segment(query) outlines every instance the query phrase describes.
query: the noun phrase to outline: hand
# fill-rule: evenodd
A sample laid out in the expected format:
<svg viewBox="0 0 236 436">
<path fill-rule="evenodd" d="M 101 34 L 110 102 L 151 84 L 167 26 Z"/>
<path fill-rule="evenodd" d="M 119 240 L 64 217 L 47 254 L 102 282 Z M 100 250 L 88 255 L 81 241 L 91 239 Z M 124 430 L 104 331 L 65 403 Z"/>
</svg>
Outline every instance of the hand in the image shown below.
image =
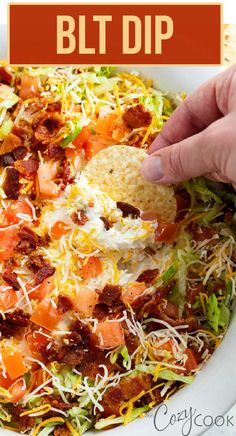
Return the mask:
<svg viewBox="0 0 236 436">
<path fill-rule="evenodd" d="M 181 103 L 150 147 L 149 154 L 152 154 L 143 162 L 142 173 L 147 180 L 160 183 L 177 183 L 195 177 L 203 175 L 211 179 L 232 184 L 236 190 L 236 64 L 205 83 Z"/>
</svg>

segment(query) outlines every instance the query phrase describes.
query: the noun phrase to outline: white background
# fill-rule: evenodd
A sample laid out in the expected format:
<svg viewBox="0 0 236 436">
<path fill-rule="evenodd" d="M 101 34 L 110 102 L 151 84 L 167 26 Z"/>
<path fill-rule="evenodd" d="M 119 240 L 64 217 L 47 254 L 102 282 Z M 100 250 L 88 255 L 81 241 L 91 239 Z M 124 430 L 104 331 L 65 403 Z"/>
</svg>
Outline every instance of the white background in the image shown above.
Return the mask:
<svg viewBox="0 0 236 436">
<path fill-rule="evenodd" d="M 220 2 L 224 4 L 223 15 L 223 19 L 224 23 L 229 24 L 236 24 L 236 0 L 223 0 Z M 236 436 L 236 428 L 229 429 L 225 428 L 218 428 L 214 427 L 205 434 L 205 436 Z M 0 24 L 7 24 L 7 6 L 9 2 L 8 0 L 0 0 Z M 5 45 L 5 36 L 0 33 L 0 58 L 4 57 L 3 45 Z M 118 3 L 142 3 L 145 1 L 133 0 L 117 0 Z M 47 2 L 54 3 L 80 3 L 75 0 L 71 0 L 62 2 L 55 0 L 50 0 Z M 15 0 L 10 3 L 34 3 L 33 0 Z M 234 415 L 234 423 L 236 420 L 236 407 L 235 405 L 227 415 Z M 190 3 L 190 1 L 184 0 L 173 0 L 169 3 Z M 101 0 L 97 2 L 98 3 L 116 3 L 116 1 L 108 0 Z M 96 0 L 82 0 L 81 3 L 96 3 L 96 2 Z M 204 3 L 217 3 L 213 0 L 209 0 Z M 149 0 L 145 0 L 149 3 L 155 3 L 155 1 Z M 37 2 L 39 3 L 40 1 L 35 0 L 35 4 Z M 166 1 L 158 1 L 164 3 Z M 209 32 L 210 30 L 210 22 L 209 24 Z M 42 3 L 46 3 L 44 0 Z"/>
</svg>

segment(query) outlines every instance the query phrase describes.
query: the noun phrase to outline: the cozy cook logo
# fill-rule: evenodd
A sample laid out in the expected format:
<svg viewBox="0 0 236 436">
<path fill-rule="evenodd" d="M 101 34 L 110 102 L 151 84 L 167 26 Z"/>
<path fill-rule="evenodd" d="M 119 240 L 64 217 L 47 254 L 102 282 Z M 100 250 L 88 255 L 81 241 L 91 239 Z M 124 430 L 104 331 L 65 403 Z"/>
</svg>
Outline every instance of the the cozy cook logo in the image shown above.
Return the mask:
<svg viewBox="0 0 236 436">
<path fill-rule="evenodd" d="M 133 4 L 39 4 L 9 4 L 9 61 L 13 64 L 67 64 L 94 65 L 98 64 L 109 65 L 132 64 L 130 65 L 171 64 L 221 64 L 221 26 L 222 8 L 221 4 Z"/>
</svg>

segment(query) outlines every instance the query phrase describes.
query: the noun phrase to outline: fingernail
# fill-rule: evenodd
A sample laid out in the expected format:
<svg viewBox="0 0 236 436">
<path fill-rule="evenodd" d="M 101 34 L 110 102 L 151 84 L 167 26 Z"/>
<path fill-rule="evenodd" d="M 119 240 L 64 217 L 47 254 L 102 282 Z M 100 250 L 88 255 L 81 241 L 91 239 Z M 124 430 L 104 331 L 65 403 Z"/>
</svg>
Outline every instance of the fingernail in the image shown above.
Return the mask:
<svg viewBox="0 0 236 436">
<path fill-rule="evenodd" d="M 154 155 L 149 157 L 143 162 L 141 170 L 143 175 L 145 179 L 151 182 L 157 181 L 161 180 L 164 175 L 162 162 L 160 157 Z"/>
</svg>

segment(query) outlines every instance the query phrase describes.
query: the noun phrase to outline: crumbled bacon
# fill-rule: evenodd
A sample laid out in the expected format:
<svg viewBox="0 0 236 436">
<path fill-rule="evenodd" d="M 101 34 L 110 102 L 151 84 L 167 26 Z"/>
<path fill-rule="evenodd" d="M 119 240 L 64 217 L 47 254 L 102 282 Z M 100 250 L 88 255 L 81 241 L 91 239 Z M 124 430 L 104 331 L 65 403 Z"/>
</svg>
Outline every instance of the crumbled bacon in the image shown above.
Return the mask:
<svg viewBox="0 0 236 436">
<path fill-rule="evenodd" d="M 121 287 L 117 285 L 107 284 L 103 289 L 99 295 L 99 300 L 98 298 L 99 303 L 106 304 L 107 306 L 111 306 L 116 303 L 120 301 L 121 293 Z"/>
<path fill-rule="evenodd" d="M 71 220 L 76 224 L 81 226 L 85 225 L 88 220 L 88 218 L 84 211 L 79 209 L 78 209 L 72 213 L 71 216 Z"/>
<path fill-rule="evenodd" d="M 127 203 L 119 201 L 119 202 L 116 203 L 118 208 L 122 211 L 122 216 L 125 218 L 130 216 L 131 218 L 135 219 L 140 217 L 140 210 L 137 208 Z"/>
<path fill-rule="evenodd" d="M 3 272 L 2 276 L 3 280 L 10 286 L 15 290 L 19 290 L 20 289 L 20 285 L 17 278 L 17 274 L 9 268 L 8 268 Z"/>
<path fill-rule="evenodd" d="M 138 395 L 143 391 L 146 391 L 151 388 L 151 376 L 148 374 L 140 374 L 133 377 L 125 377 L 115 386 L 108 389 L 103 398 L 101 403 L 104 408 L 102 415 L 103 417 L 107 417 L 111 415 L 119 416 L 119 410 L 122 404 L 123 403 Z"/>
<path fill-rule="evenodd" d="M 55 273 L 55 267 L 53 267 L 49 264 L 45 264 L 43 267 L 38 270 L 35 276 L 35 280 L 34 281 L 35 285 L 39 285 L 40 284 L 47 278 L 51 276 Z"/>
<path fill-rule="evenodd" d="M 105 217 L 101 217 L 99 218 L 103 221 L 105 229 L 108 231 L 109 230 L 113 227 L 113 225 L 111 221 L 109 221 L 109 219 Z"/>
<path fill-rule="evenodd" d="M 20 90 L 19 95 L 22 100 L 25 100 L 30 99 L 36 97 L 39 93 L 39 88 L 40 84 L 39 79 L 38 77 L 28 76 L 30 75 L 23 75 L 21 79 Z"/>
<path fill-rule="evenodd" d="M 19 160 L 23 160 L 27 153 L 27 148 L 25 146 L 21 146 L 17 148 L 12 151 L 12 154 L 13 156 L 16 161 Z"/>
<path fill-rule="evenodd" d="M 2 83 L 6 85 L 11 85 L 11 84 L 13 80 L 13 76 L 7 67 L 1 66 L 0 69 L 0 83 Z"/>
<path fill-rule="evenodd" d="M 0 155 L 3 155 L 11 152 L 19 147 L 23 146 L 22 145 L 21 139 L 12 133 L 10 133 L 5 139 L 3 142 L 3 143 L 0 148 Z"/>
<path fill-rule="evenodd" d="M 37 159 L 31 158 L 32 159 L 24 160 L 17 160 L 14 165 L 15 167 L 19 172 L 21 174 L 24 176 L 27 176 L 37 172 L 39 165 L 39 163 Z"/>
<path fill-rule="evenodd" d="M 28 265 L 29 269 L 33 271 L 33 272 L 37 272 L 40 268 L 44 267 L 46 263 L 47 263 L 42 255 L 36 254 L 32 254 L 29 258 Z"/>
<path fill-rule="evenodd" d="M 73 305 L 71 301 L 68 297 L 63 295 L 59 295 L 58 300 L 57 307 L 58 311 L 62 314 L 73 309 Z"/>
<path fill-rule="evenodd" d="M 186 317 L 180 318 L 179 315 L 179 307 L 175 304 L 169 301 L 165 300 L 152 309 L 152 313 L 151 315 L 157 318 L 166 322 L 172 326 L 175 327 L 183 325 L 188 326 L 184 328 L 187 330 L 192 331 L 198 328 L 196 317 L 192 315 L 190 311 L 189 312 Z"/>
<path fill-rule="evenodd" d="M 89 350 L 84 350 L 82 345 L 76 345 L 72 346 L 66 346 L 62 348 L 59 352 L 58 360 L 61 362 L 66 364 L 75 366 L 81 364 L 81 363 L 87 354 Z"/>
<path fill-rule="evenodd" d="M 149 295 L 147 294 L 140 297 L 136 298 L 132 304 L 133 309 L 136 311 L 136 315 L 138 319 L 142 319 L 146 314 L 155 316 L 154 313 L 155 309 L 157 306 L 168 294 L 173 288 L 176 282 L 172 281 L 167 284 L 157 289 L 154 295 Z"/>
<path fill-rule="evenodd" d="M 207 239 L 211 239 L 214 235 L 215 234 L 215 230 L 213 228 L 209 227 L 205 227 L 201 226 L 197 223 L 192 221 L 192 222 L 189 223 L 186 229 L 191 235 L 193 240 L 197 241 L 198 242 L 203 241 Z"/>
<path fill-rule="evenodd" d="M 56 436 L 69 436 L 71 435 L 71 431 L 68 429 L 66 425 L 65 425 L 58 427 L 54 430 L 53 435 Z"/>
<path fill-rule="evenodd" d="M 137 282 L 144 282 L 144 283 L 149 285 L 150 284 L 154 281 L 159 273 L 159 269 L 155 268 L 157 269 L 147 270 L 140 274 L 138 278 L 137 277 Z"/>
<path fill-rule="evenodd" d="M 23 226 L 20 230 L 18 234 L 20 239 L 17 246 L 17 251 L 22 253 L 24 254 L 28 254 L 35 250 L 38 244 L 38 237 L 36 233 L 33 230 L 26 226 Z"/>
<path fill-rule="evenodd" d="M 55 144 L 49 144 L 47 149 L 49 158 L 57 160 L 61 160 L 65 158 L 65 150 L 61 147 Z"/>
<path fill-rule="evenodd" d="M 133 128 L 147 127 L 151 124 L 152 120 L 152 116 L 150 112 L 145 110 L 144 106 L 142 104 L 138 104 L 138 105 L 128 108 L 123 115 L 123 119 L 129 127 Z"/>
<path fill-rule="evenodd" d="M 20 188 L 19 177 L 19 173 L 15 168 L 9 167 L 7 168 L 6 169 L 6 174 L 5 179 L 3 185 L 3 189 L 8 199 L 17 200 L 19 195 Z"/>
<path fill-rule="evenodd" d="M 12 153 L 7 153 L 5 154 L 0 156 L 0 164 L 5 167 L 12 166 L 13 166 L 14 162 L 14 159 Z"/>
<path fill-rule="evenodd" d="M 63 122 L 61 115 L 57 112 L 50 113 L 44 112 L 42 116 L 42 118 L 39 122 L 36 128 L 35 135 L 36 139 L 44 144 L 49 144 L 55 138 L 59 131 L 62 127 L 64 123 Z"/>
<path fill-rule="evenodd" d="M 69 161 L 66 159 L 63 160 L 62 170 L 62 174 L 61 179 L 62 177 L 61 189 L 64 190 L 68 184 L 72 184 L 73 183 L 75 178 L 72 175 L 71 177 L 70 166 Z"/>
<path fill-rule="evenodd" d="M 101 365 L 105 365 L 107 368 L 109 373 L 120 368 L 116 365 L 112 365 L 109 360 L 101 350 L 91 351 L 90 349 L 90 351 L 78 366 L 77 365 L 77 370 L 84 376 L 86 376 L 92 379 L 96 379 L 97 374 L 103 375 L 103 370 Z"/>
<path fill-rule="evenodd" d="M 202 292 L 204 292 L 204 286 L 200 283 L 191 284 L 191 288 L 190 285 L 187 290 L 187 302 L 191 304 L 193 304 L 195 301 L 197 296 Z"/>
<path fill-rule="evenodd" d="M 1 314 L 0 317 L 0 331 L 3 337 L 8 338 L 12 336 L 21 335 L 22 333 L 22 329 L 26 328 L 29 324 L 29 320 L 30 316 L 28 314 L 24 313 L 22 309 L 18 309 L 13 312 L 7 313 L 6 313 L 4 319 Z"/>
</svg>

